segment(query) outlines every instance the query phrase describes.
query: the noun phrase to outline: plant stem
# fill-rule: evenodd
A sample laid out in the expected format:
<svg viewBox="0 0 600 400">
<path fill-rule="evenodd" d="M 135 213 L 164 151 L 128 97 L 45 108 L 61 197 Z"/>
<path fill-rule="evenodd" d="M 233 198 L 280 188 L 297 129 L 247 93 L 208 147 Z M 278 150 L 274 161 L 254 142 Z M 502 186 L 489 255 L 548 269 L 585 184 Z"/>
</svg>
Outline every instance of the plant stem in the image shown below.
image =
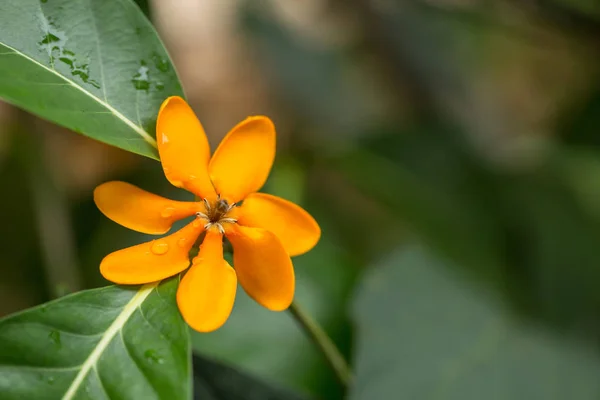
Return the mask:
<svg viewBox="0 0 600 400">
<path fill-rule="evenodd" d="M 313 319 L 294 301 L 290 306 L 289 310 L 294 319 L 319 349 L 322 353 L 338 379 L 345 389 L 352 383 L 352 373 L 346 361 L 336 346 L 319 324 Z"/>
</svg>

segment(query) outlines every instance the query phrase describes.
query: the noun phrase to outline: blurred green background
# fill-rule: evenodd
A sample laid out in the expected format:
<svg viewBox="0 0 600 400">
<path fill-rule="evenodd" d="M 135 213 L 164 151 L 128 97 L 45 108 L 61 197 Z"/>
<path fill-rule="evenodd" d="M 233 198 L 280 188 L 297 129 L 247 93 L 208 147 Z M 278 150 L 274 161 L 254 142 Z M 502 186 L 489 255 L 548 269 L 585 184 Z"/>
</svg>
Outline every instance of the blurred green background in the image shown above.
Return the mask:
<svg viewBox="0 0 600 400">
<path fill-rule="evenodd" d="M 139 3 L 152 19 L 174 59 L 189 100 L 204 125 L 214 149 L 227 130 L 249 114 L 269 114 L 278 128 L 278 153 L 273 172 L 264 190 L 297 202 L 314 215 L 324 232 L 315 250 L 294 260 L 298 281 L 297 299 L 322 323 L 354 365 L 357 381 L 347 395 L 353 399 L 596 399 L 600 397 L 600 117 L 600 4 L 594 0 L 487 1 L 483 0 L 366 0 L 254 1 L 157 0 Z M 102 216 L 91 201 L 93 188 L 106 180 L 124 180 L 166 197 L 184 199 L 187 194 L 168 185 L 159 163 L 94 142 L 0 103 L 0 232 L 0 316 L 76 291 L 107 284 L 98 273 L 99 262 L 108 252 L 149 239 L 119 226 Z M 195 350 L 250 372 L 274 384 L 320 398 L 339 399 L 344 395 L 324 361 L 287 313 L 273 313 L 260 308 L 240 291 L 231 319 L 217 333 L 192 335 Z"/>
</svg>

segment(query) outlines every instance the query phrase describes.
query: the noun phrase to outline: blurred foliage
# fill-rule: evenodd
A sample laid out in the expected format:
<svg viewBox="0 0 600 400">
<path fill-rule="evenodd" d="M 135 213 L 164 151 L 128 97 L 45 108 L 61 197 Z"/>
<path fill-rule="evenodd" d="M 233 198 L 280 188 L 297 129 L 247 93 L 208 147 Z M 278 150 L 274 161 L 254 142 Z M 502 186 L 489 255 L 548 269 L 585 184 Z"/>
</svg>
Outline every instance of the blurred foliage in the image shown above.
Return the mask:
<svg viewBox="0 0 600 400">
<path fill-rule="evenodd" d="M 393 252 L 380 261 L 378 267 L 368 273 L 357 295 L 354 312 L 357 323 L 356 373 L 358 378 L 350 399 L 375 399 L 398 398 L 421 399 L 512 399 L 517 400 L 551 398 L 597 399 L 600 394 L 600 385 L 596 378 L 600 370 L 600 358 L 587 346 L 571 342 L 568 337 L 551 334 L 538 326 L 505 313 L 494 298 L 466 284 L 460 275 L 450 270 L 420 246 L 410 244 L 403 249 Z M 397 342 L 410 343 L 410 346 L 396 346 Z"/>
<path fill-rule="evenodd" d="M 193 359 L 194 375 L 194 400 L 262 400 L 266 399 L 273 400 L 303 400 L 304 398 L 293 393 L 279 388 L 275 388 L 240 373 L 234 369 L 206 358 L 194 355 Z"/>
</svg>

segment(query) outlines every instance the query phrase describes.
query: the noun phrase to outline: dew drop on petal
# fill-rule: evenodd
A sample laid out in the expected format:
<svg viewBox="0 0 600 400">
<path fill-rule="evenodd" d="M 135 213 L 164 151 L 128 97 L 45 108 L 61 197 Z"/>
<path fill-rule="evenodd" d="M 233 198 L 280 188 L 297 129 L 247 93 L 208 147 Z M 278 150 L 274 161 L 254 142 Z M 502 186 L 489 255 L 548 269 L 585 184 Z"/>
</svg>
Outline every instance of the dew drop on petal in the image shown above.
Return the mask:
<svg viewBox="0 0 600 400">
<path fill-rule="evenodd" d="M 174 215 L 175 209 L 176 208 L 171 207 L 166 207 L 161 213 L 161 217 L 165 218 L 169 218 Z"/>
<path fill-rule="evenodd" d="M 177 243 L 178 246 L 182 248 L 184 248 L 186 246 L 187 242 L 187 238 L 180 238 Z"/>
<path fill-rule="evenodd" d="M 195 219 L 192 224 L 193 224 L 193 227 L 196 228 L 200 227 L 201 223 L 202 222 L 198 219 Z"/>
<path fill-rule="evenodd" d="M 168 252 L 169 248 L 169 244 L 164 241 L 158 240 L 159 241 L 154 241 L 151 246 L 151 252 L 156 255 L 162 255 Z"/>
<path fill-rule="evenodd" d="M 161 138 L 162 138 L 161 140 L 161 144 L 165 144 L 169 142 L 169 140 L 168 136 L 164 133 L 162 133 Z"/>
</svg>

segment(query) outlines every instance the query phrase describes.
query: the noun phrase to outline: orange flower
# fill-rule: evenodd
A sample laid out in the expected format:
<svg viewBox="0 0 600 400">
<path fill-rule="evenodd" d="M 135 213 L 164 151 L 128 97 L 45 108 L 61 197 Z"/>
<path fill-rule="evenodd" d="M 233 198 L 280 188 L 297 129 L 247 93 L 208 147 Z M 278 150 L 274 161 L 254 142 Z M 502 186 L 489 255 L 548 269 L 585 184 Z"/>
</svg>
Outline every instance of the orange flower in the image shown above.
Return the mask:
<svg viewBox="0 0 600 400">
<path fill-rule="evenodd" d="M 202 232 L 206 232 L 198 254 L 192 261 L 191 267 L 182 279 L 177 294 L 177 303 L 186 322 L 197 331 L 210 332 L 225 324 L 233 306 L 238 279 L 245 291 L 257 302 L 270 310 L 281 311 L 290 305 L 294 296 L 295 278 L 290 257 L 304 253 L 315 246 L 320 236 L 320 228 L 314 219 L 302 208 L 281 198 L 257 192 L 265 183 L 275 156 L 275 128 L 270 119 L 263 116 L 249 117 L 229 131 L 211 158 L 208 142 L 202 126 L 187 103 L 181 97 L 170 97 L 161 105 L 156 126 L 158 148 L 164 172 L 171 184 L 190 191 L 203 201 L 195 202 L 174 201 L 152 194 L 127 183 L 115 181 L 102 184 L 93 192 L 96 205 L 110 219 L 130 229 L 149 234 L 167 233 L 175 221 L 191 216 L 195 219 L 180 230 L 162 238 L 111 253 L 101 261 L 100 270 L 105 278 L 117 284 L 142 284 L 159 281 L 184 271 L 190 265 L 189 252 Z M 235 271 L 223 258 L 223 234 L 233 244 Z"/>
</svg>

